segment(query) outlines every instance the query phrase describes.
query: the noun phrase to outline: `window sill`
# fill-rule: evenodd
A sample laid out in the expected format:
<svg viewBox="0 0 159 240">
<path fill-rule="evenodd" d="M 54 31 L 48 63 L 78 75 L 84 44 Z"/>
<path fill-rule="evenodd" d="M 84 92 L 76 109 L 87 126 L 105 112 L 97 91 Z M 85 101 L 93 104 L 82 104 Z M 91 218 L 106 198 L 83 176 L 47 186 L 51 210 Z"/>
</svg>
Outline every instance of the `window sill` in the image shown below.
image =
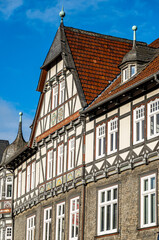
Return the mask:
<svg viewBox="0 0 159 240">
<path fill-rule="evenodd" d="M 101 159 L 105 157 L 105 153 L 104 155 L 98 156 L 97 155 L 95 160 L 97 160 Z"/>
<path fill-rule="evenodd" d="M 116 153 L 117 153 L 117 149 L 111 152 L 108 152 L 107 155 L 108 156 L 112 155 Z"/>
<path fill-rule="evenodd" d="M 139 231 L 150 230 L 148 229 L 158 228 L 158 225 L 153 225 L 155 226 L 149 226 L 138 228 L 136 229 Z"/>
<path fill-rule="evenodd" d="M 133 144 L 134 146 L 139 144 L 143 143 L 145 139 L 142 139 L 142 140 L 135 142 L 133 142 Z"/>
<path fill-rule="evenodd" d="M 159 132 L 158 134 L 151 135 L 151 137 L 149 134 L 147 139 L 150 140 L 151 139 L 159 136 Z"/>
<path fill-rule="evenodd" d="M 94 235 L 94 239 L 99 239 L 100 238 L 107 237 L 115 235 L 118 235 L 119 234 L 119 230 L 118 232 L 114 232 L 112 233 L 106 234 L 95 236 Z"/>
</svg>

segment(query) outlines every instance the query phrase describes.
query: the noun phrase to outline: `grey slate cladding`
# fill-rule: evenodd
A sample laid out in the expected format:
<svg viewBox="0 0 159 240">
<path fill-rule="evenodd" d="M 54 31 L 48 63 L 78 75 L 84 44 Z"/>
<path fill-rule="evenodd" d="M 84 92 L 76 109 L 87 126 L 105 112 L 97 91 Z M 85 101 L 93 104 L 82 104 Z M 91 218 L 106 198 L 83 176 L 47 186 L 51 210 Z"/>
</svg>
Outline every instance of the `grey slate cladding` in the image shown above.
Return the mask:
<svg viewBox="0 0 159 240">
<path fill-rule="evenodd" d="M 4 151 L 9 144 L 9 141 L 5 140 L 0 140 L 0 165 L 1 163 L 1 162 L 3 154 Z"/>
</svg>

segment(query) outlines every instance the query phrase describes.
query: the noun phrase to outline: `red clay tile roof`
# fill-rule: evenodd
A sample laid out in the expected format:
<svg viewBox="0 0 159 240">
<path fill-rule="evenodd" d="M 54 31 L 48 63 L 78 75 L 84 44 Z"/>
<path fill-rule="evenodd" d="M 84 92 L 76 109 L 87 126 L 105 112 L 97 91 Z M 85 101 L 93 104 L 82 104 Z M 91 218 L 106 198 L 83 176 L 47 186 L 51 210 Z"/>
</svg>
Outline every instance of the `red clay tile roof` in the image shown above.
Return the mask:
<svg viewBox="0 0 159 240">
<path fill-rule="evenodd" d="M 107 98 L 114 95 L 119 92 L 123 90 L 124 89 L 126 89 L 136 83 L 139 82 L 147 77 L 152 76 L 150 75 L 154 74 L 159 71 L 159 55 L 158 55 L 149 63 L 145 69 L 144 69 L 135 77 L 133 79 L 122 84 L 121 83 L 121 76 L 119 77 L 107 88 L 103 92 L 88 108 L 88 109 L 102 101 Z"/>
<path fill-rule="evenodd" d="M 159 48 L 159 38 L 157 39 L 150 44 L 148 45 L 151 47 L 155 48 Z"/>
<path fill-rule="evenodd" d="M 66 36 L 73 58 L 81 83 L 87 103 L 90 104 L 110 83 L 120 72 L 118 66 L 121 62 L 124 56 L 132 47 L 132 43 L 130 40 L 117 38 L 103 35 L 99 34 L 96 34 L 71 28 L 65 27 L 65 32 Z"/>
</svg>

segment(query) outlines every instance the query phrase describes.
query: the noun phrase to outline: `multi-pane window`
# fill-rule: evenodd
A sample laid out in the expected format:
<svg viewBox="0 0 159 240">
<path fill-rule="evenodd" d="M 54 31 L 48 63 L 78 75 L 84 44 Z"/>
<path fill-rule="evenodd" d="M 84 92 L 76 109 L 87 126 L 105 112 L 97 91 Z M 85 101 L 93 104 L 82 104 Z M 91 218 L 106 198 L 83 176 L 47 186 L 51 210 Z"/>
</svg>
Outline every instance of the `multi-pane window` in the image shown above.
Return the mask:
<svg viewBox="0 0 159 240">
<path fill-rule="evenodd" d="M 79 231 L 79 197 L 78 197 L 71 199 L 70 204 L 70 235 L 69 239 L 72 240 L 76 240 L 78 239 Z"/>
<path fill-rule="evenodd" d="M 136 73 L 136 69 L 135 65 L 130 65 L 130 77 L 131 77 Z"/>
<path fill-rule="evenodd" d="M 30 173 L 30 164 L 27 168 L 27 183 L 26 181 L 27 185 L 27 192 L 31 191 L 30 190 L 30 180 L 31 182 L 30 176 L 31 178 Z"/>
<path fill-rule="evenodd" d="M 96 158 L 103 157 L 105 154 L 105 124 L 101 124 L 103 125 L 98 126 L 96 130 L 97 137 L 96 138 Z"/>
<path fill-rule="evenodd" d="M 137 143 L 142 141 L 143 139 L 144 141 L 144 129 L 145 115 L 144 106 L 141 106 L 141 107 L 134 110 L 134 143 Z"/>
<path fill-rule="evenodd" d="M 55 86 L 53 89 L 53 109 L 57 107 L 58 101 L 58 86 Z"/>
<path fill-rule="evenodd" d="M 31 189 L 34 189 L 35 185 L 35 165 L 36 167 L 35 162 L 32 163 L 31 176 Z"/>
<path fill-rule="evenodd" d="M 52 234 L 51 227 L 51 221 L 52 213 L 52 209 L 51 207 L 44 210 L 44 226 L 43 231 L 44 229 L 43 234 L 43 240 L 50 240 L 51 238 L 51 232 Z"/>
<path fill-rule="evenodd" d="M 118 119 L 116 118 L 108 122 L 108 154 L 112 153 L 117 151 L 117 143 L 118 127 Z"/>
<path fill-rule="evenodd" d="M 7 227 L 6 230 L 6 236 L 5 240 L 12 240 L 12 227 Z"/>
<path fill-rule="evenodd" d="M 151 174 L 153 175 L 146 176 L 141 178 L 141 212 L 140 210 L 141 218 L 141 227 L 145 227 L 152 226 L 156 225 L 156 174 Z"/>
<path fill-rule="evenodd" d="M 128 77 L 129 73 L 128 75 L 129 72 L 128 67 L 124 69 L 123 72 L 123 81 L 126 81 L 127 80 L 129 76 Z"/>
<path fill-rule="evenodd" d="M 21 195 L 22 187 L 22 171 L 19 171 L 18 176 L 18 199 Z"/>
<path fill-rule="evenodd" d="M 52 178 L 52 174 L 53 162 L 53 150 L 49 150 L 51 151 L 48 151 L 47 156 L 47 180 L 51 179 Z"/>
<path fill-rule="evenodd" d="M 74 167 L 74 163 L 75 149 L 75 139 L 73 138 L 69 140 L 69 149 L 68 164 L 68 169 L 72 169 Z"/>
<path fill-rule="evenodd" d="M 159 99 L 154 100 L 156 101 L 151 101 L 148 105 L 148 134 L 149 138 L 154 137 L 159 135 Z"/>
<path fill-rule="evenodd" d="M 35 215 L 28 218 L 27 219 L 27 232 L 26 235 L 27 233 L 26 240 L 34 240 L 35 238 L 35 216 Z"/>
<path fill-rule="evenodd" d="M 11 198 L 12 196 L 12 177 L 7 177 L 6 180 L 6 198 Z"/>
<path fill-rule="evenodd" d="M 60 84 L 60 93 L 59 100 L 59 104 L 62 104 L 64 102 L 65 98 L 65 81 L 62 81 Z"/>
<path fill-rule="evenodd" d="M 58 146 L 58 158 L 57 169 L 57 173 L 58 175 L 62 173 L 63 163 L 63 148 L 64 148 L 63 144 L 62 144 Z"/>
<path fill-rule="evenodd" d="M 63 202 L 64 203 L 57 204 L 57 208 L 56 221 L 56 240 L 64 240 L 64 229 L 65 213 L 65 203 Z"/>
<path fill-rule="evenodd" d="M 105 189 L 99 190 L 98 195 L 98 235 L 100 235 L 112 233 L 117 231 L 117 227 L 118 209 L 118 187 L 117 185 Z"/>
</svg>

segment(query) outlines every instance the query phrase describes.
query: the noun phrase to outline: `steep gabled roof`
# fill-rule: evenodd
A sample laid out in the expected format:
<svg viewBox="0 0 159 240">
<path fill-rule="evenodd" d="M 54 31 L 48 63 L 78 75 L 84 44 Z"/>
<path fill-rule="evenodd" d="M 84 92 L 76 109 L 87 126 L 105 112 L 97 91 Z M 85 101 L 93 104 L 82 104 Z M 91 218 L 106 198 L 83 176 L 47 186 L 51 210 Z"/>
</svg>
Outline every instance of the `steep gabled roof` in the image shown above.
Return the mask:
<svg viewBox="0 0 159 240">
<path fill-rule="evenodd" d="M 120 72 L 118 66 L 121 62 L 124 56 L 132 47 L 132 42 L 131 40 L 114 37 L 96 33 L 90 32 L 69 27 L 66 27 L 61 24 L 56 34 L 55 38 L 42 67 L 43 71 L 48 69 L 49 65 L 60 55 L 60 53 L 67 67 L 74 70 L 74 77 L 76 81 L 79 95 L 81 93 L 80 99 L 82 99 L 83 103 L 82 105 L 85 106 L 91 103 L 113 80 Z M 39 81 L 38 90 L 42 91 L 41 90 L 44 84 L 45 79 L 44 77 Z M 139 42 L 143 47 L 147 44 Z"/>
</svg>

